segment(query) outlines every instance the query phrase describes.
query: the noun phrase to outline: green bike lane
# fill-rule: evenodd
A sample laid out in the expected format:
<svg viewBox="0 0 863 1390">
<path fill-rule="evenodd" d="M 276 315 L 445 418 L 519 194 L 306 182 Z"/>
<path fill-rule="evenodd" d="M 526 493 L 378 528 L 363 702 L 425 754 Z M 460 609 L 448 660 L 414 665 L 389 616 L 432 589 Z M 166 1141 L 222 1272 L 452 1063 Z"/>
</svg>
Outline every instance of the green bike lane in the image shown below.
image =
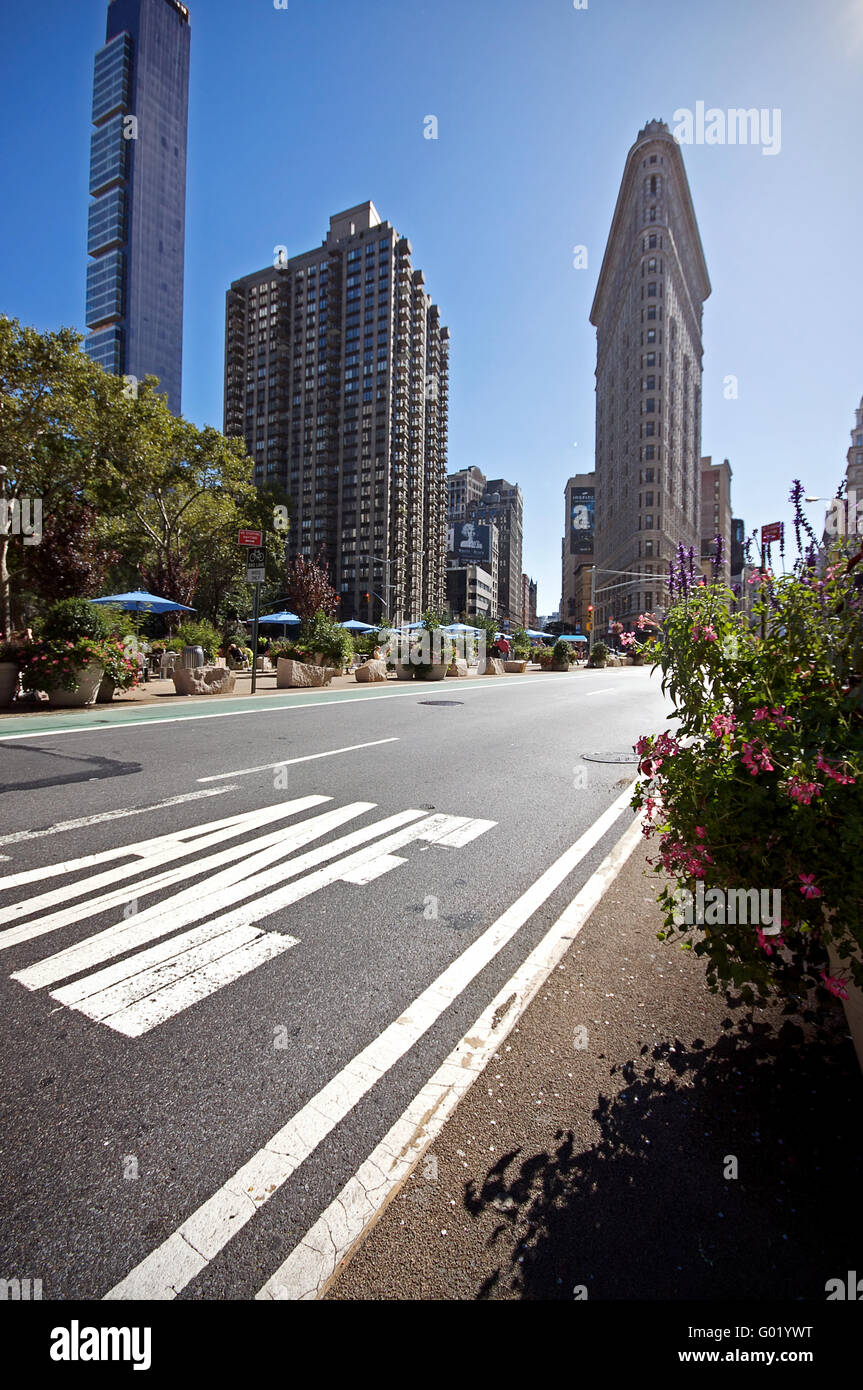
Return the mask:
<svg viewBox="0 0 863 1390">
<path fill-rule="evenodd" d="M 106 706 L 46 715 L 36 712 L 24 715 L 11 714 L 0 718 L 0 743 L 7 740 L 67 733 L 97 731 L 120 726 L 140 726 L 155 722 L 174 722 L 185 719 L 206 719 L 267 714 L 322 705 L 397 698 L 418 698 L 420 686 L 412 682 L 401 682 L 398 689 L 364 690 L 304 690 L 291 697 L 284 692 L 263 692 L 239 697 L 205 696 L 200 698 L 166 697 L 164 704 L 129 706 L 114 709 Z M 529 689 L 534 684 L 530 677 L 521 681 L 511 676 L 469 680 L 454 687 L 453 681 L 446 684 L 446 699 L 481 689 Z M 443 688 L 440 682 L 424 682 L 421 688 L 431 699 L 442 696 Z M 576 681 L 577 673 L 557 675 L 542 674 L 541 679 L 544 685 L 554 681 Z"/>
</svg>

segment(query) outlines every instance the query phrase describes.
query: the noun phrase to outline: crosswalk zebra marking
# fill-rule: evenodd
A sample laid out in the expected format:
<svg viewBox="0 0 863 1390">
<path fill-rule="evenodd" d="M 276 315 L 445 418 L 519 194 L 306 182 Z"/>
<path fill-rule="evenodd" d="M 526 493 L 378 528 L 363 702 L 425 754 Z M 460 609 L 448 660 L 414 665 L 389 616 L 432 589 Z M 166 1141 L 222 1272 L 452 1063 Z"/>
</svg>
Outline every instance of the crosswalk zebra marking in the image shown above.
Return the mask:
<svg viewBox="0 0 863 1390">
<path fill-rule="evenodd" d="M 121 847 L 113 853 L 121 860 L 137 854 L 137 862 L 124 868 L 145 877 L 101 893 L 109 873 L 97 872 L 66 889 L 56 889 L 20 905 L 28 916 L 56 903 L 63 894 L 84 900 L 0 932 L 0 947 L 34 939 L 128 901 L 193 878 L 200 880 L 127 919 L 13 973 L 11 978 L 31 991 L 48 986 L 51 999 L 133 1039 L 298 944 L 297 938 L 276 930 L 261 930 L 254 924 L 336 881 L 365 885 L 407 862 L 395 851 L 419 840 L 452 848 L 467 843 L 496 822 L 410 809 L 397 812 L 289 859 L 297 849 L 376 807 L 369 801 L 337 807 L 201 858 L 190 858 L 193 852 L 332 799 L 324 796 L 308 796 L 280 806 L 231 818 L 173 836 Z M 190 861 L 147 876 L 148 870 L 174 856 Z"/>
</svg>

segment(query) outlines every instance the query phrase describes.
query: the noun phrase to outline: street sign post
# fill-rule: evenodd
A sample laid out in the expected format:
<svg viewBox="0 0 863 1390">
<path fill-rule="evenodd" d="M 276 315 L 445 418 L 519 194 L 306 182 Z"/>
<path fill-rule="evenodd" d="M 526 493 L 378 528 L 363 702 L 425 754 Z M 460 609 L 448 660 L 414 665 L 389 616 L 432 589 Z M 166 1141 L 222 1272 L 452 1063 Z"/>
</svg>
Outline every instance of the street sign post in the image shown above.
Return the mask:
<svg viewBox="0 0 863 1390">
<path fill-rule="evenodd" d="M 246 550 L 246 582 L 254 584 L 253 615 L 251 693 L 256 692 L 260 603 L 261 584 L 265 581 L 265 550 L 263 546 L 263 533 L 259 530 L 245 528 L 239 531 L 238 545 Z"/>
<path fill-rule="evenodd" d="M 780 541 L 782 532 L 782 524 L 778 522 L 763 525 L 761 529 L 761 538 L 762 546 Z"/>
</svg>

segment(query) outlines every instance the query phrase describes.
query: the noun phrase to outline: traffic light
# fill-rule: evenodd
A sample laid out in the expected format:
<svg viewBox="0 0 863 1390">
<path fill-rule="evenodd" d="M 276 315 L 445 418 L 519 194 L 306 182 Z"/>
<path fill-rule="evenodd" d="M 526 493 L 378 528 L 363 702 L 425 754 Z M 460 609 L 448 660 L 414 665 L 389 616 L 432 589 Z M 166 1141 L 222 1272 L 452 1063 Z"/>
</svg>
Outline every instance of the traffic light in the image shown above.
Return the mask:
<svg viewBox="0 0 863 1390">
<path fill-rule="evenodd" d="M 588 614 L 592 614 L 594 610 L 594 606 L 590 603 L 587 608 Z"/>
</svg>

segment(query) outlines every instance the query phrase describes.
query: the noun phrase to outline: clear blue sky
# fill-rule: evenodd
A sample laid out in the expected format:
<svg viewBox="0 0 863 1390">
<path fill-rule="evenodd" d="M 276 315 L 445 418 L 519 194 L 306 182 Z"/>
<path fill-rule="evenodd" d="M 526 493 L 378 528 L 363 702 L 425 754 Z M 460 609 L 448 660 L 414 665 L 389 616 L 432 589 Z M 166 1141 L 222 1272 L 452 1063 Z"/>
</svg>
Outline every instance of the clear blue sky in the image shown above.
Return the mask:
<svg viewBox="0 0 863 1390">
<path fill-rule="evenodd" d="M 230 280 L 271 262 L 274 245 L 285 242 L 292 254 L 320 244 L 331 213 L 368 199 L 407 237 L 452 335 L 450 469 L 471 465 L 520 483 L 525 496 L 525 569 L 538 578 L 541 613 L 558 606 L 564 485 L 569 474 L 593 467 L 595 337 L 588 315 L 627 149 L 646 120 L 696 106 L 781 108 L 781 152 L 767 157 L 757 147 L 692 145 L 683 150 L 713 288 L 705 309 L 703 452 L 732 462 L 734 511 L 751 526 L 786 517 L 789 480 L 799 474 L 810 493 L 832 493 L 843 472 L 854 408 L 863 393 L 863 180 L 861 176 L 863 0 L 727 0 L 719 6 L 683 0 L 590 0 L 586 11 L 565 0 L 291 0 L 286 12 L 266 0 L 191 0 L 192 48 L 183 407 L 190 420 L 222 426 L 223 294 Z M 93 52 L 104 42 L 106 0 L 2 1 L 0 20 L 3 195 L 0 213 L 0 310 L 42 328 L 83 325 L 90 102 Z M 438 116 L 439 140 L 423 139 L 423 118 Z M 588 246 L 588 269 L 574 270 L 572 247 Z M 722 397 L 727 373 L 739 378 L 738 400 Z"/>
</svg>

